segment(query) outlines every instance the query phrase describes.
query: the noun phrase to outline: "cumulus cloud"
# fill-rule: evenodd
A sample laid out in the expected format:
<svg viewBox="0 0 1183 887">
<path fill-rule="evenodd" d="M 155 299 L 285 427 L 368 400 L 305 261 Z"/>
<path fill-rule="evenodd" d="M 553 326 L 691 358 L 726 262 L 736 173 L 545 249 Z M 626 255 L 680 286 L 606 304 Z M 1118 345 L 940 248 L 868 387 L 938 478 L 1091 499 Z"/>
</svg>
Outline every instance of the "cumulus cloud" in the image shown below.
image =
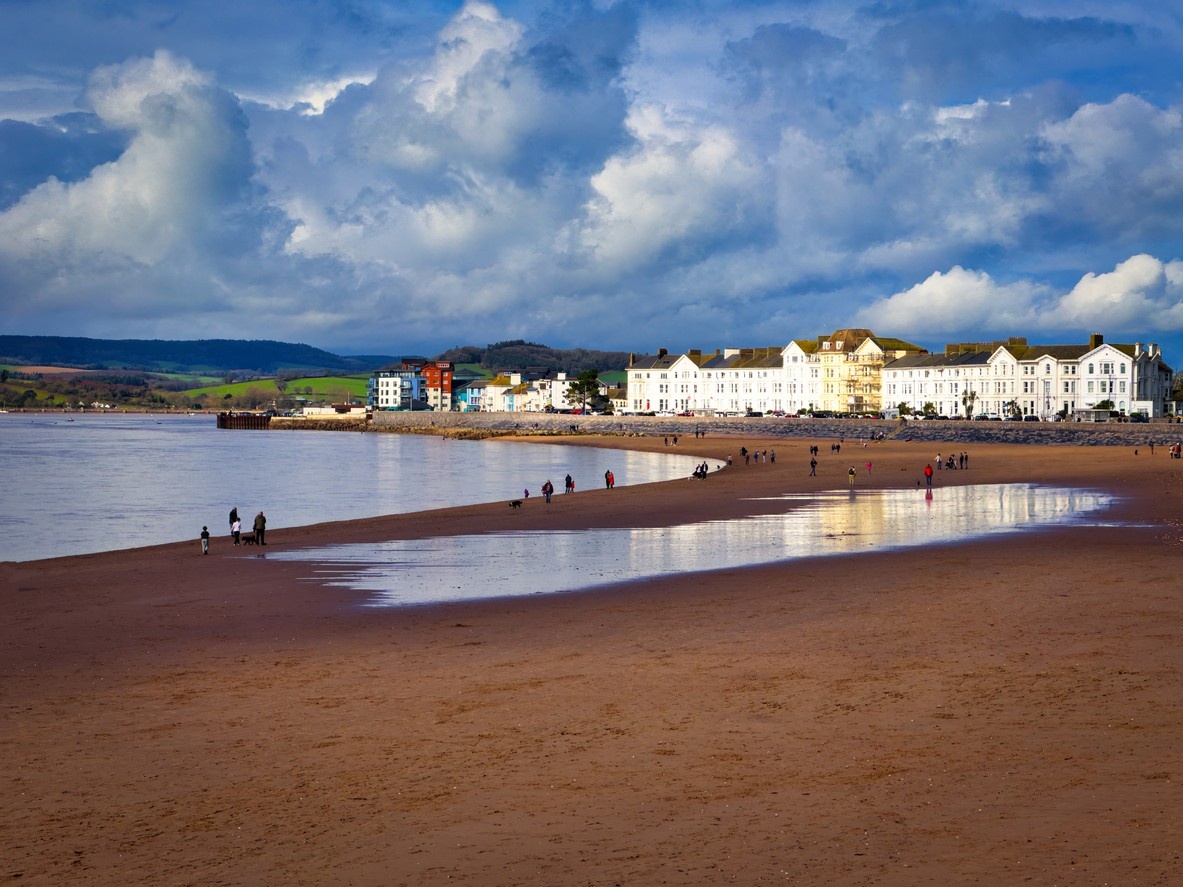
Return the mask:
<svg viewBox="0 0 1183 887">
<path fill-rule="evenodd" d="M 629 128 L 639 144 L 633 152 L 612 157 L 601 171 L 590 179 L 595 195 L 585 209 L 585 219 L 578 223 L 577 247 L 591 254 L 592 260 L 616 271 L 660 258 L 672 246 L 691 251 L 706 243 L 729 240 L 736 230 L 748 232 L 752 214 L 760 214 L 756 166 L 745 154 L 733 135 L 720 127 L 696 128 L 672 123 L 655 107 L 643 107 L 630 116 Z"/>
<path fill-rule="evenodd" d="M 244 122 L 232 98 L 212 86 L 204 75 L 166 53 L 96 71 L 89 94 L 95 114 L 109 127 L 130 133 L 128 147 L 118 158 L 95 168 L 85 179 L 70 184 L 50 177 L 0 216 L 0 247 L 9 257 L 35 258 L 68 266 L 75 256 L 85 255 L 152 265 L 194 236 L 202 236 L 222 206 L 240 193 L 249 178 L 250 162 Z"/>
<path fill-rule="evenodd" d="M 876 330 L 897 330 L 906 335 L 917 337 L 933 334 L 948 335 L 961 330 L 981 330 L 992 336 L 1006 330 L 1026 330 L 1038 321 L 1038 306 L 1052 297 L 1047 287 L 1027 282 L 1000 284 L 985 272 L 969 270 L 956 266 L 945 272 L 935 272 L 922 282 L 901 292 L 875 302 L 858 313 L 857 321 Z"/>
<path fill-rule="evenodd" d="M 1103 330 L 1134 335 L 1183 329 L 1183 260 L 1165 262 L 1148 255 L 1136 255 L 1118 264 L 1110 273 L 1086 273 L 1069 292 L 1056 292 L 1050 285 L 1024 280 L 1002 285 L 987 273 L 958 267 L 932 274 L 928 279 L 908 289 L 872 303 L 856 315 L 859 322 L 876 329 L 892 329 L 913 336 L 974 330 L 979 339 L 1009 335 L 1068 330 Z"/>
<path fill-rule="evenodd" d="M 1147 320 L 1153 318 L 1152 326 L 1156 329 L 1183 329 L 1183 260 L 1165 262 L 1148 255 L 1136 255 L 1119 264 L 1111 273 L 1086 274 L 1071 291 L 1058 300 L 1046 320 L 1050 325 L 1096 328 L 1105 327 L 1134 332 L 1148 327 Z"/>
<path fill-rule="evenodd" d="M 1134 95 L 1120 95 L 1110 102 L 1085 104 L 1064 120 L 1049 120 L 1040 128 L 1039 137 L 1047 147 L 1046 166 L 1055 172 L 1053 200 L 1061 217 L 1078 227 L 1086 226 L 1104 235 L 1127 241 L 1178 233 L 1183 199 L 1183 118 L 1178 107 L 1159 109 Z"/>
</svg>

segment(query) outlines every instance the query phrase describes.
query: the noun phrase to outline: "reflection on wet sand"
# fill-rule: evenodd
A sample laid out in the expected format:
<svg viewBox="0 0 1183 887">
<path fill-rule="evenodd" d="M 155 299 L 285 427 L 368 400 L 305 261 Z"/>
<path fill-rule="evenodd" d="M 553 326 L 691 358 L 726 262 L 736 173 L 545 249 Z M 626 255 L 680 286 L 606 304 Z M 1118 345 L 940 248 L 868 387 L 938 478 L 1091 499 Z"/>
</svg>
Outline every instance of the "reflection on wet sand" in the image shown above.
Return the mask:
<svg viewBox="0 0 1183 887">
<path fill-rule="evenodd" d="M 313 562 L 318 580 L 373 593 L 373 605 L 393 606 L 560 592 L 683 572 L 697 572 L 809 557 L 856 554 L 878 550 L 947 543 L 995 533 L 1021 531 L 1078 521 L 1109 506 L 1113 497 L 1097 492 L 1019 484 L 999 484 L 932 489 L 838 491 L 816 495 L 783 497 L 786 512 L 734 520 L 702 522 L 663 528 L 514 532 L 328 547 L 277 554 L 271 557 Z"/>
</svg>

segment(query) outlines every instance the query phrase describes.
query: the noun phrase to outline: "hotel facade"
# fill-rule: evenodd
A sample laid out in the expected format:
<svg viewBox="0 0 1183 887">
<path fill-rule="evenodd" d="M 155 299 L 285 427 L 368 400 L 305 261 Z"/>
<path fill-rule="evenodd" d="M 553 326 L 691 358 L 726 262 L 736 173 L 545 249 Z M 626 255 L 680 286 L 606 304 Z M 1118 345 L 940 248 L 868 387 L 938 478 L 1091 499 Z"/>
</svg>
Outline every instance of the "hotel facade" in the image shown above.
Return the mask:
<svg viewBox="0 0 1183 887">
<path fill-rule="evenodd" d="M 1102 402 L 1123 413 L 1145 413 L 1150 419 L 1174 414 L 1173 373 L 1156 344 L 1107 344 L 1100 334 L 1093 334 L 1085 344 L 1030 346 L 1023 337 L 996 343 L 949 344 L 944 353 L 934 354 L 903 340 L 877 336 L 867 329 L 844 329 L 814 340 L 796 340 L 781 348 L 726 349 L 707 354 L 695 349 L 676 356 L 662 349 L 655 355 L 632 356 L 627 372 L 626 412 L 722 414 L 825 412 L 841 414 L 929 414 L 963 418 L 981 415 L 1015 415 L 1045 419 L 1096 409 Z"/>
</svg>

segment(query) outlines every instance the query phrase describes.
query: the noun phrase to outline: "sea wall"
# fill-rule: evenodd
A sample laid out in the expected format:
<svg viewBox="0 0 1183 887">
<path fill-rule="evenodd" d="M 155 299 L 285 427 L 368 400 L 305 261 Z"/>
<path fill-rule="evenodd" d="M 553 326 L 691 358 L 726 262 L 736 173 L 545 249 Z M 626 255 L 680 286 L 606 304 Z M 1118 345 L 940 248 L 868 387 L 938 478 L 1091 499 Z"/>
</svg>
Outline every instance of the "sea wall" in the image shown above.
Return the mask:
<svg viewBox="0 0 1183 887">
<path fill-rule="evenodd" d="M 953 421 L 888 421 L 860 419 L 761 418 L 612 416 L 584 416 L 534 413 L 378 412 L 364 427 L 374 431 L 434 434 L 471 437 L 510 435 L 560 435 L 583 434 L 669 436 L 691 437 L 698 431 L 709 436 L 716 434 L 861 440 L 881 434 L 890 438 L 955 442 L 1001 442 L 1083 446 L 1116 445 L 1140 446 L 1168 444 L 1183 440 L 1183 425 L 1164 423 L 1112 423 Z"/>
</svg>

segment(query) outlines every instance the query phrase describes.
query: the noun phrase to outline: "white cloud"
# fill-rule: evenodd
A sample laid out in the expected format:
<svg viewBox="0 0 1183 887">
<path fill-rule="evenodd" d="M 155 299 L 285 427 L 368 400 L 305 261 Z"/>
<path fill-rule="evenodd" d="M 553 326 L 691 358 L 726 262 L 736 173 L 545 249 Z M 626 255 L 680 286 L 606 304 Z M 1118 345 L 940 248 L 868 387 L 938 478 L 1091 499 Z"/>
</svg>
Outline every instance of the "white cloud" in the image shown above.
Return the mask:
<svg viewBox="0 0 1183 887">
<path fill-rule="evenodd" d="M 944 335 L 961 330 L 982 330 L 987 335 L 1000 330 L 1024 330 L 1036 323 L 1036 306 L 1050 295 L 1045 287 L 1027 282 L 1003 285 L 992 279 L 989 274 L 955 266 L 945 273 L 937 272 L 913 287 L 875 302 L 857 313 L 856 321 L 878 331 L 889 330 L 910 336 Z"/>
<path fill-rule="evenodd" d="M 0 250 L 12 257 L 39 258 L 68 268 L 77 261 L 83 265 L 132 262 L 151 265 L 202 233 L 213 214 L 244 185 L 249 171 L 249 152 L 236 108 L 229 97 L 210 86 L 207 78 L 188 64 L 162 52 L 153 57 L 97 70 L 92 80 L 89 96 L 96 113 L 107 125 L 133 132 L 129 146 L 119 159 L 95 168 L 86 179 L 69 184 L 52 178 L 29 193 L 0 217 Z"/>
<path fill-rule="evenodd" d="M 1045 122 L 1038 134 L 1047 146 L 1056 175 L 1049 188 L 1049 206 L 1055 206 L 1058 215 L 1078 227 L 1084 226 L 1102 236 L 1129 242 L 1143 236 L 1160 236 L 1165 232 L 1176 234 L 1183 207 L 1183 116 L 1177 108 L 1158 108 L 1137 97 L 1122 94 L 1110 102 L 1085 104 L 1065 119 Z"/>
<path fill-rule="evenodd" d="M 616 271 L 659 259 L 662 251 L 674 245 L 714 239 L 726 239 L 730 231 L 747 227 L 746 217 L 758 199 L 756 169 L 731 132 L 717 126 L 699 127 L 671 122 L 654 106 L 635 108 L 627 123 L 638 144 L 634 151 L 612 157 L 591 181 L 595 194 L 575 235 L 578 248 L 589 253 L 595 262 Z"/>
<path fill-rule="evenodd" d="M 415 98 L 429 113 L 440 114 L 456 108 L 464 85 L 471 81 L 472 75 L 492 56 L 502 57 L 516 46 L 523 30 L 518 23 L 503 18 L 493 5 L 475 0 L 469 0 L 456 16 L 441 32 L 438 49 L 430 69 L 420 77 L 415 90 Z"/>
<path fill-rule="evenodd" d="M 269 93 L 254 93 L 250 91 L 240 91 L 239 96 L 242 100 L 256 102 L 269 108 L 281 110 L 294 110 L 305 116 L 318 116 L 323 114 L 327 106 L 351 86 L 367 86 L 375 80 L 377 73 L 373 71 L 334 77 L 323 80 L 307 80 L 281 92 Z"/>
<path fill-rule="evenodd" d="M 1183 262 L 1176 260 L 1166 263 L 1146 254 L 1132 257 L 1121 263 L 1111 272 L 1099 274 L 1087 273 L 1071 291 L 1060 299 L 1044 321 L 1050 325 L 1146 331 L 1183 328 Z"/>
<path fill-rule="evenodd" d="M 893 330 L 913 337 L 969 330 L 982 339 L 1000 335 L 1026 335 L 1029 331 L 1102 330 L 1117 334 L 1146 335 L 1183 328 L 1183 260 L 1165 262 L 1143 253 L 1119 263 L 1111 273 L 1086 273 L 1068 293 L 1056 293 L 1049 285 L 1028 280 L 1001 285 L 987 273 L 955 267 L 944 273 L 935 273 L 921 283 L 869 305 L 857 314 L 857 321 L 877 330 Z"/>
</svg>

